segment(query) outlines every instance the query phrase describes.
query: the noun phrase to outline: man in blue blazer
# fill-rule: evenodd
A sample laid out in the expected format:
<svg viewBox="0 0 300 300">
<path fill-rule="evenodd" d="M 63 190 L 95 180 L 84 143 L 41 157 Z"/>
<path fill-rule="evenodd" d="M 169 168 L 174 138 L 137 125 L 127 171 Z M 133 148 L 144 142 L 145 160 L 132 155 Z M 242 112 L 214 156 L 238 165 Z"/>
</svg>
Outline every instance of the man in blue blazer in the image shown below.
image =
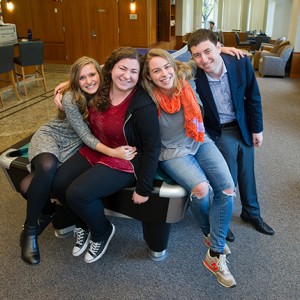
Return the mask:
<svg viewBox="0 0 300 300">
<path fill-rule="evenodd" d="M 270 235 L 274 234 L 273 229 L 265 223 L 261 217 L 260 208 L 257 197 L 254 169 L 254 147 L 261 146 L 263 139 L 263 118 L 262 113 L 261 98 L 259 89 L 251 62 L 247 56 L 239 59 L 237 57 L 224 54 L 221 54 L 221 46 L 218 42 L 217 37 L 211 30 L 200 29 L 191 34 L 188 43 L 188 48 L 197 66 L 195 78 L 196 86 L 197 91 L 203 104 L 204 112 L 204 123 L 206 131 L 215 142 L 227 162 L 236 186 L 238 184 L 242 206 L 242 211 L 241 216 L 242 220 L 253 225 L 259 232 Z M 229 236 L 234 241 L 234 235 L 230 232 Z"/>
</svg>

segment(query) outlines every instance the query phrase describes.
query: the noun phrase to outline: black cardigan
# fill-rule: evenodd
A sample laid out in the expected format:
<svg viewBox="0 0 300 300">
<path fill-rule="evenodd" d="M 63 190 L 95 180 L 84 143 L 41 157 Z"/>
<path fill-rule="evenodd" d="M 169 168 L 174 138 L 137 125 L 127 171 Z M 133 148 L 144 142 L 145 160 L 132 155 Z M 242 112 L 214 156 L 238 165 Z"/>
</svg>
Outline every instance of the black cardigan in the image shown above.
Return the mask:
<svg viewBox="0 0 300 300">
<path fill-rule="evenodd" d="M 126 138 L 128 145 L 137 147 L 137 154 L 131 162 L 134 168 L 134 173 L 137 179 L 136 188 L 137 193 L 142 196 L 149 196 L 152 191 L 154 177 L 156 173 L 158 164 L 158 158 L 160 153 L 161 143 L 157 108 L 152 100 L 145 90 L 141 87 L 139 85 L 131 100 L 125 116 L 124 127 L 125 138 Z"/>
</svg>

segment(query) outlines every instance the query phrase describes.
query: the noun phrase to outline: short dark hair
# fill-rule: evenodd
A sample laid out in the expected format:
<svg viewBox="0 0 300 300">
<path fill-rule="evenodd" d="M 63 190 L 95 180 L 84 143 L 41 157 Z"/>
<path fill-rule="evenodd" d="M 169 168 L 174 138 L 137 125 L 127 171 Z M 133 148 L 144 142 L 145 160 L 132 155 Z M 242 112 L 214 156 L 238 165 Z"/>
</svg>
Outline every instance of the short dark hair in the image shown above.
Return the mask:
<svg viewBox="0 0 300 300">
<path fill-rule="evenodd" d="M 209 23 L 215 25 L 214 21 L 209 21 Z"/>
<path fill-rule="evenodd" d="M 191 47 L 196 46 L 202 42 L 209 40 L 211 42 L 215 45 L 217 45 L 218 40 L 218 36 L 212 30 L 204 29 L 198 29 L 191 34 L 188 40 L 188 49 L 191 53 Z"/>
</svg>

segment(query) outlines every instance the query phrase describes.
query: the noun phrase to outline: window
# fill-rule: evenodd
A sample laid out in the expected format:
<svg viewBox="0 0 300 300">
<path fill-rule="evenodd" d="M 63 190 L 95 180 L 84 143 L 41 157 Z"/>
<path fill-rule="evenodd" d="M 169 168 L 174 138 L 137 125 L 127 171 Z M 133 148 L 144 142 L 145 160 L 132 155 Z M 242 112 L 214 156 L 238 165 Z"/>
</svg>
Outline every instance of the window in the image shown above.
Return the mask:
<svg viewBox="0 0 300 300">
<path fill-rule="evenodd" d="M 202 28 L 209 28 L 209 21 L 214 21 L 215 25 L 217 25 L 218 7 L 218 0 L 203 0 L 202 5 Z"/>
</svg>

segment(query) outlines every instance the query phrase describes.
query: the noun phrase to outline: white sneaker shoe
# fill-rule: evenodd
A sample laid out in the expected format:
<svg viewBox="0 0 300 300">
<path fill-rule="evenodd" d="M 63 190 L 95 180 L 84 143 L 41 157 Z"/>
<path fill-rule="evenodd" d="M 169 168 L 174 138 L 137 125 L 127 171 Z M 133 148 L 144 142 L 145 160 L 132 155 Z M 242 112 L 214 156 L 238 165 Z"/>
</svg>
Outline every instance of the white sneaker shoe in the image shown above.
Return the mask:
<svg viewBox="0 0 300 300">
<path fill-rule="evenodd" d="M 224 254 L 220 254 L 219 258 L 215 257 L 211 257 L 210 254 L 209 249 L 203 262 L 206 268 L 216 275 L 216 277 L 218 282 L 225 287 L 231 288 L 236 286 L 236 282 L 233 276 L 230 272 L 227 265 L 226 255 Z"/>
</svg>

